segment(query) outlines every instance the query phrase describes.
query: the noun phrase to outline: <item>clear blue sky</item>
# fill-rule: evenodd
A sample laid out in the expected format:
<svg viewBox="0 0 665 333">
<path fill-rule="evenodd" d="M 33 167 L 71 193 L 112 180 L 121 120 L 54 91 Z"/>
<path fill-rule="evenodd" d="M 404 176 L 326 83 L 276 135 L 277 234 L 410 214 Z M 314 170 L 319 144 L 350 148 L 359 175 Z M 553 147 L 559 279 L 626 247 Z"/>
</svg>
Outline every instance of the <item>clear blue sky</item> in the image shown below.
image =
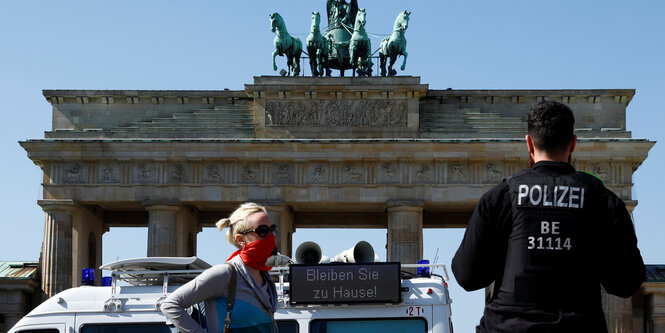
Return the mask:
<svg viewBox="0 0 665 333">
<path fill-rule="evenodd" d="M 51 109 L 40 92 L 44 89 L 240 89 L 255 76 L 274 74 L 271 67 L 272 39 L 268 15 L 277 11 L 283 16 L 290 32 L 304 40 L 309 31 L 311 11 L 325 12 L 325 0 L 255 1 L 18 1 L 0 0 L 0 107 L 2 111 L 0 175 L 2 179 L 0 222 L 0 260 L 37 260 L 42 239 L 44 216 L 36 201 L 41 198 L 41 171 L 27 157 L 17 141 L 41 137 L 51 126 Z M 409 58 L 405 75 L 419 76 L 432 89 L 565 89 L 625 88 L 638 90 L 627 111 L 627 127 L 634 137 L 662 141 L 665 109 L 665 2 L 659 0 L 633 1 L 531 1 L 413 1 L 359 0 L 360 7 L 367 8 L 367 31 L 377 35 L 389 34 L 397 13 L 405 9 L 412 11 L 410 25 L 407 33 Z M 634 197 L 639 201 L 634 216 L 640 247 L 647 263 L 665 263 L 663 202 L 665 152 L 660 141 L 634 176 Z M 356 231 L 354 241 L 343 231 L 326 232 L 301 230 L 294 235 L 294 244 L 310 239 L 323 243 L 326 255 L 333 255 L 359 239 L 369 239 L 384 259 L 385 230 Z M 145 255 L 146 230 L 113 230 L 104 236 L 104 261 Z M 482 313 L 483 292 L 465 293 L 452 279 L 450 284 L 456 332 L 470 332 Z M 462 230 L 426 230 L 424 241 L 425 257 L 432 259 L 438 248 L 439 262 L 448 264 L 461 239 Z M 230 249 L 219 247 L 223 236 L 211 228 L 199 235 L 199 255 L 213 264 L 224 260 Z M 278 66 L 285 67 L 283 58 L 278 58 Z M 378 47 L 379 39 L 373 39 L 373 48 Z"/>
</svg>

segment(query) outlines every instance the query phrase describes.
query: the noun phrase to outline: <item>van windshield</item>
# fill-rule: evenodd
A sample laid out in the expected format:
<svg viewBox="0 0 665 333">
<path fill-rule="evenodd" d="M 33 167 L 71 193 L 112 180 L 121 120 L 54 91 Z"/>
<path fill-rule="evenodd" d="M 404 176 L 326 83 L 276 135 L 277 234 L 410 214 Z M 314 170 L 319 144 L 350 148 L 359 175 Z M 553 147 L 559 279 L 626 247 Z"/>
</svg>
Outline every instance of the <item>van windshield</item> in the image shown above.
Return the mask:
<svg viewBox="0 0 665 333">
<path fill-rule="evenodd" d="M 317 333 L 351 333 L 384 332 L 419 333 L 423 333 L 427 331 L 427 324 L 425 318 L 398 318 L 392 319 L 378 318 L 376 319 L 344 320 L 333 319 L 327 320 L 313 320 L 310 324 L 310 332 Z"/>
<path fill-rule="evenodd" d="M 82 333 L 171 333 L 171 328 L 164 323 L 138 323 L 134 324 L 95 324 L 83 326 L 80 331 Z"/>
</svg>

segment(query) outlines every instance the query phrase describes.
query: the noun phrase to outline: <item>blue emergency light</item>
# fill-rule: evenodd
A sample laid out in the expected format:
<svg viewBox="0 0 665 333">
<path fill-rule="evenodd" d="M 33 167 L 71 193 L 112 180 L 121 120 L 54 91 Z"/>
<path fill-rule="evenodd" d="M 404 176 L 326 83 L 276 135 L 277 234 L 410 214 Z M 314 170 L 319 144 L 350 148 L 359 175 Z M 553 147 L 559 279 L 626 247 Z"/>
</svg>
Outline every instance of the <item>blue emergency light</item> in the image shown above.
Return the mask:
<svg viewBox="0 0 665 333">
<path fill-rule="evenodd" d="M 430 277 L 430 268 L 428 267 L 417 267 L 417 276 L 420 277 Z M 418 259 L 417 264 L 429 264 L 429 260 L 419 260 Z"/>
<path fill-rule="evenodd" d="M 110 276 L 103 276 L 101 280 L 101 285 L 104 286 L 111 286 L 112 284 L 112 277 Z"/>
<path fill-rule="evenodd" d="M 94 268 L 83 268 L 82 271 L 82 279 L 81 284 L 84 285 L 90 285 L 90 286 L 94 285 Z"/>
</svg>

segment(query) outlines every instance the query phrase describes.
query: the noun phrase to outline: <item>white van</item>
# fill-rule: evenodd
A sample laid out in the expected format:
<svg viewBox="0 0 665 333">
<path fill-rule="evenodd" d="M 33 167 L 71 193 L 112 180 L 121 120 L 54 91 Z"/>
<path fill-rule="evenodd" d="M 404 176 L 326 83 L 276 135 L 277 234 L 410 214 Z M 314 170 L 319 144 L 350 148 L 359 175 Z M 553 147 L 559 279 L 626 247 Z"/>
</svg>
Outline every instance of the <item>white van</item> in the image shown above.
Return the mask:
<svg viewBox="0 0 665 333">
<path fill-rule="evenodd" d="M 413 269 L 418 265 L 401 265 L 397 263 L 367 263 L 363 264 L 332 264 L 294 265 L 274 269 L 279 301 L 275 317 L 280 333 L 334 332 L 412 332 L 443 333 L 452 332 L 450 299 L 446 282 L 447 274 L 443 265 L 423 265 L 431 269 L 441 269 L 443 274 L 426 277 L 405 276 L 401 269 Z M 149 258 L 120 260 L 101 267 L 112 272 L 112 286 L 83 286 L 69 289 L 55 295 L 40 305 L 19 321 L 8 333 L 168 333 L 177 331 L 159 310 L 160 303 L 169 293 L 211 266 L 198 258 Z M 189 309 L 195 320 L 204 320 L 205 309 L 201 303 Z"/>
</svg>

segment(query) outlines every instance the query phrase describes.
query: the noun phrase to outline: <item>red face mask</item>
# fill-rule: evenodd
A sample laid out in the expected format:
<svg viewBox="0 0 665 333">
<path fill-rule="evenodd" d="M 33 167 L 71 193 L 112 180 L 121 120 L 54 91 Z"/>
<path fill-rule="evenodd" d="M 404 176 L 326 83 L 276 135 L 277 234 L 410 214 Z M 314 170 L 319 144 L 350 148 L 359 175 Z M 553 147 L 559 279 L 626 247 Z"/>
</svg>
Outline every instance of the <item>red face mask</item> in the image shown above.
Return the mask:
<svg viewBox="0 0 665 333">
<path fill-rule="evenodd" d="M 256 241 L 248 244 L 241 249 L 234 252 L 227 260 L 228 261 L 237 255 L 239 255 L 244 263 L 248 266 L 259 270 L 268 271 L 272 269 L 272 266 L 266 266 L 266 260 L 271 256 L 277 254 L 276 243 L 276 239 L 274 234 L 271 233 L 262 239 Z"/>
</svg>

